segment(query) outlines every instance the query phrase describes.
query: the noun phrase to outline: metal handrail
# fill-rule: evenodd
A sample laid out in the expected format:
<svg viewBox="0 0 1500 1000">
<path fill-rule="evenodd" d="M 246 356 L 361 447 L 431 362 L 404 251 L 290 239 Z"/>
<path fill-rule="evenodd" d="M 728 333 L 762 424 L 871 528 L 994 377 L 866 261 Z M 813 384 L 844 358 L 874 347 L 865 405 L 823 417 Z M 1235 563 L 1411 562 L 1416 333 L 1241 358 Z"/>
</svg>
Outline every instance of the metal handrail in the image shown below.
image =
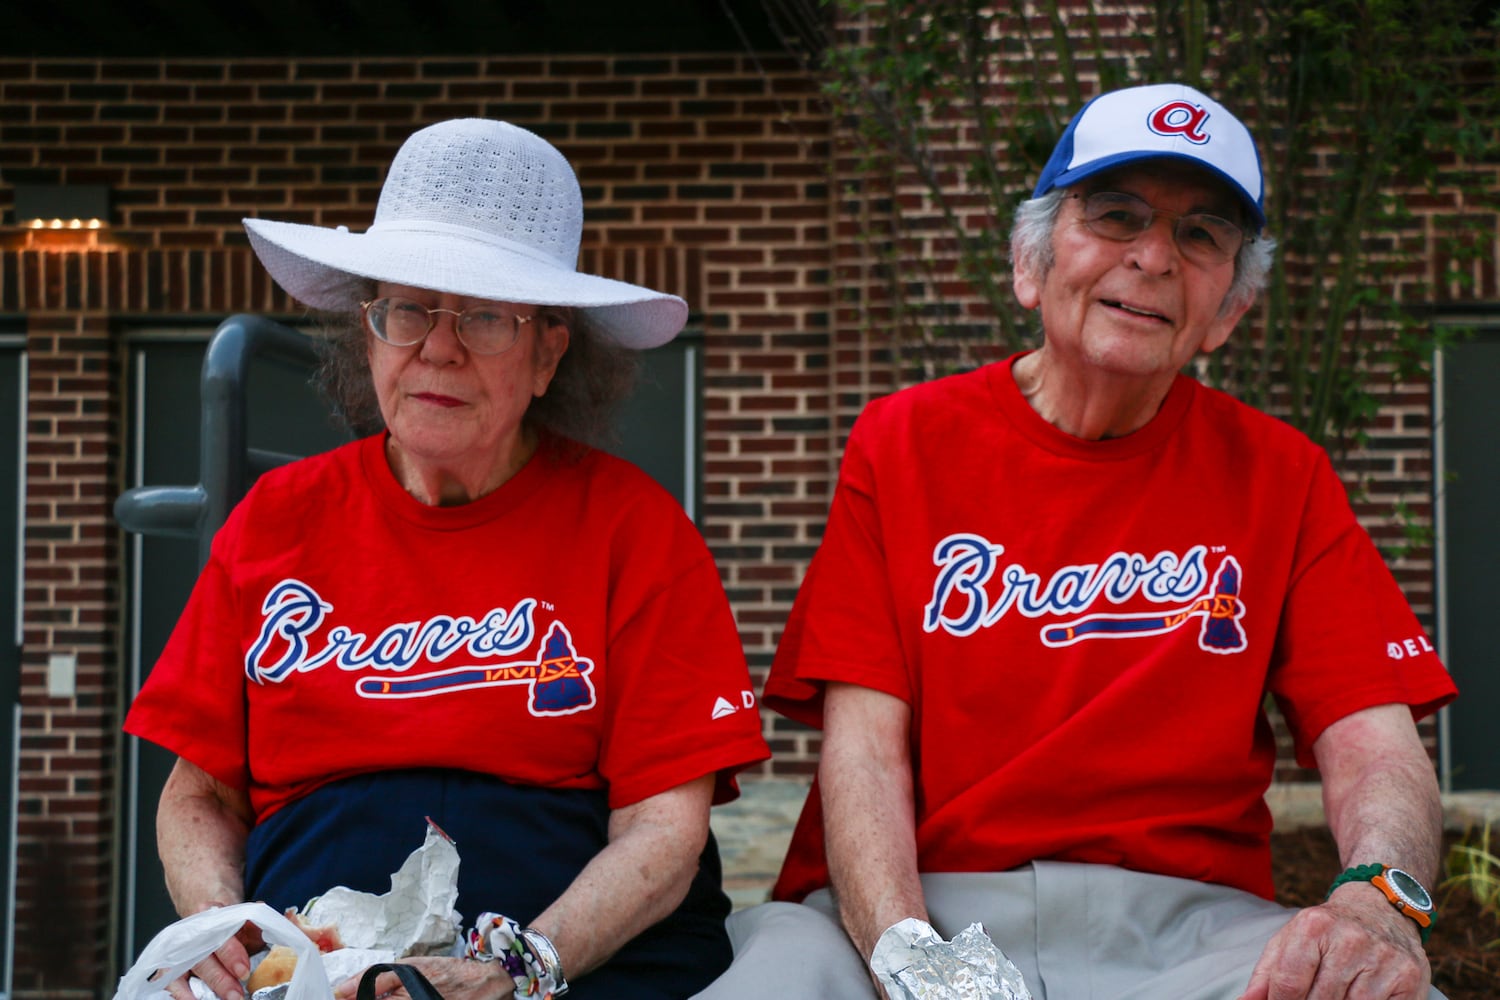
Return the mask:
<svg viewBox="0 0 1500 1000">
<path fill-rule="evenodd" d="M 200 450 L 200 483 L 193 486 L 142 486 L 125 491 L 114 503 L 115 518 L 126 530 L 144 534 L 198 539 L 199 566 L 207 562 L 213 537 L 256 475 L 300 457 L 247 447 L 248 394 L 245 390 L 250 363 L 259 357 L 313 367 L 320 361 L 315 338 L 264 317 L 239 313 L 224 320 L 215 331 L 206 350 L 200 380 L 202 403 Z"/>
</svg>

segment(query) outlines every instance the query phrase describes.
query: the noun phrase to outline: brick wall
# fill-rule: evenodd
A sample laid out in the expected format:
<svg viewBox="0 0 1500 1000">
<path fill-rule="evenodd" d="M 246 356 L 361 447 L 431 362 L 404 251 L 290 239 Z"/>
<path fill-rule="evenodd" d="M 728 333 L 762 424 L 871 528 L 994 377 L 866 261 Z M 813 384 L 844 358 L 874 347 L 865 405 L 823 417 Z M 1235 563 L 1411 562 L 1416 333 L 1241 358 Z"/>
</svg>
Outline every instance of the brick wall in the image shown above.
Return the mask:
<svg viewBox="0 0 1500 1000">
<path fill-rule="evenodd" d="M 27 340 L 29 409 L 26 438 L 24 633 L 19 688 L 22 730 L 18 757 L 17 898 L 16 967 L 35 971 L 16 980 L 59 991 L 90 990 L 103 973 L 103 953 L 73 956 L 57 946 L 57 928 L 70 927 L 86 940 L 109 940 L 108 904 L 112 887 L 112 837 L 119 621 L 116 579 L 117 534 L 107 518 L 117 474 L 116 432 L 117 372 L 107 324 L 103 319 L 50 310 L 28 316 Z M 54 653 L 76 657 L 76 694 L 70 698 L 48 696 L 48 657 Z"/>
</svg>

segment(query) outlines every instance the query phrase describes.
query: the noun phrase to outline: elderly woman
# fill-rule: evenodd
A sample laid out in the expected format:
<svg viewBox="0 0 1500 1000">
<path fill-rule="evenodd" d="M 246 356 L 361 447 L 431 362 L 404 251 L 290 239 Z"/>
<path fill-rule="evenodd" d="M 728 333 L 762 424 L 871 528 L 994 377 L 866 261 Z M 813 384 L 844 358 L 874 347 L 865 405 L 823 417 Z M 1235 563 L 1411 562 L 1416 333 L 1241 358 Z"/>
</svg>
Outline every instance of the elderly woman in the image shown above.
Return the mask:
<svg viewBox="0 0 1500 1000">
<path fill-rule="evenodd" d="M 250 899 L 290 908 L 336 885 L 383 893 L 431 816 L 460 845 L 459 908 L 466 921 L 496 912 L 528 962 L 514 979 L 503 963 L 452 958 L 411 959 L 449 1000 L 486 1000 L 532 990 L 612 999 L 687 997 L 729 963 L 718 859 L 707 824 L 710 804 L 736 795 L 732 774 L 767 755 L 755 711 L 715 711 L 720 703 L 740 707 L 750 683 L 734 622 L 706 545 L 673 499 L 637 468 L 579 441 L 624 389 L 632 351 L 671 340 L 687 317 L 680 298 L 575 271 L 582 221 L 580 188 L 565 158 L 544 140 L 506 123 L 460 119 L 417 131 L 397 153 L 367 233 L 247 219 L 251 243 L 273 278 L 302 303 L 351 317 L 330 361 L 339 402 L 355 425 L 374 417 L 384 431 L 264 475 L 226 521 L 179 624 L 127 718 L 126 729 L 179 755 L 159 803 L 159 847 L 171 896 L 181 915 Z M 222 999 L 237 1000 L 257 941 L 249 930 L 194 970 Z M 376 991 L 398 988 L 388 973 Z"/>
</svg>

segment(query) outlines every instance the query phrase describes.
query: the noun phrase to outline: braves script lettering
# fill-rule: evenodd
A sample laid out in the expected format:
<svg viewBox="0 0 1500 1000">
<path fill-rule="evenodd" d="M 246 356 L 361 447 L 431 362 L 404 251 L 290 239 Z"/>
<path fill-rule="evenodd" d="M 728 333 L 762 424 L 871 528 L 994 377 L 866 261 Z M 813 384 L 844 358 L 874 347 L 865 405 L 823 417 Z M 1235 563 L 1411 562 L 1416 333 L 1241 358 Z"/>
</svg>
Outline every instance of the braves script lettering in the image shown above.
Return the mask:
<svg viewBox="0 0 1500 1000">
<path fill-rule="evenodd" d="M 938 569 L 931 600 L 925 607 L 923 628 L 929 633 L 942 629 L 956 636 L 967 636 L 980 628 L 994 625 L 1013 609 L 1029 618 L 1051 615 L 1079 616 L 1101 598 L 1118 605 L 1138 594 L 1155 603 L 1181 604 L 1198 598 L 1210 580 L 1205 566 L 1206 546 L 1195 546 L 1182 555 L 1164 551 L 1150 558 L 1138 553 L 1115 552 L 1102 562 L 1065 566 L 1046 580 L 1015 562 L 1004 566 L 995 577 L 1005 548 L 977 534 L 957 533 L 943 538 L 934 549 L 933 560 Z"/>
<path fill-rule="evenodd" d="M 263 621 L 257 638 L 245 655 L 246 676 L 257 683 L 280 682 L 295 673 L 314 670 L 331 663 L 346 671 L 370 668 L 404 673 L 420 661 L 441 662 L 460 651 L 477 658 L 511 657 L 529 646 L 534 638 L 533 612 L 537 604 L 534 598 L 523 599 L 510 609 L 494 608 L 481 618 L 434 616 L 423 622 L 394 623 L 372 638 L 341 625 L 329 628 L 316 649 L 313 640 L 334 608 L 309 585 L 296 579 L 286 579 L 270 589 L 262 605 Z"/>
</svg>

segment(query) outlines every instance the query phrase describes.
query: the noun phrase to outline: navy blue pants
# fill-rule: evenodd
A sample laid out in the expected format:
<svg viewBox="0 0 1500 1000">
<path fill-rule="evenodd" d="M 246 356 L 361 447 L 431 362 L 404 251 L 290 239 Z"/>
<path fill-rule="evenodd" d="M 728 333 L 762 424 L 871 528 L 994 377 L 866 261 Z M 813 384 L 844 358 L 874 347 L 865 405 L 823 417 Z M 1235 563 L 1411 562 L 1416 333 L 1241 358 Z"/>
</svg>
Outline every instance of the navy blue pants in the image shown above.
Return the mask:
<svg viewBox="0 0 1500 1000">
<path fill-rule="evenodd" d="M 606 846 L 609 812 L 605 792 L 513 786 L 493 777 L 458 771 L 418 770 L 363 775 L 331 783 L 282 808 L 252 830 L 247 843 L 246 898 L 263 901 L 279 911 L 298 907 L 335 885 L 380 895 L 390 890 L 390 876 L 424 840 L 428 815 L 456 842 L 460 858 L 458 908 L 468 929 L 483 910 L 501 913 L 526 926 L 567 888 L 582 868 Z M 687 897 L 675 912 L 628 943 L 602 967 L 570 981 L 569 1000 L 670 1000 L 694 995 L 728 967 L 732 954 L 724 923 L 731 907 L 721 888 L 721 870 L 716 844 L 711 833 Z"/>
</svg>

